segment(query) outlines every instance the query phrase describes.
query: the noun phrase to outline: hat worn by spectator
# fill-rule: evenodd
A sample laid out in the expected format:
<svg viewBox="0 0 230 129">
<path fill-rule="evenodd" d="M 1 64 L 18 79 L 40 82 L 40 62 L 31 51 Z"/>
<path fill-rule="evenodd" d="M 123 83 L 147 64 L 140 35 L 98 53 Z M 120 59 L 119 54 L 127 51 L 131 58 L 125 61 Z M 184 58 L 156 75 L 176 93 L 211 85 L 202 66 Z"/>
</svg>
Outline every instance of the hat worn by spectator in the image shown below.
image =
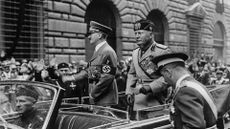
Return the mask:
<svg viewBox="0 0 230 129">
<path fill-rule="evenodd" d="M 216 70 L 216 74 L 223 74 L 224 72 L 224 68 L 217 68 Z"/>
<path fill-rule="evenodd" d="M 65 68 L 69 68 L 69 65 L 67 63 L 63 62 L 63 63 L 58 64 L 57 68 L 60 69 Z"/>
<path fill-rule="evenodd" d="M 197 63 L 198 67 L 204 67 L 207 62 L 204 60 L 199 60 Z"/>
<path fill-rule="evenodd" d="M 134 31 L 141 30 L 153 31 L 157 29 L 156 28 L 153 22 L 149 20 L 143 19 L 139 20 L 134 23 Z"/>
<path fill-rule="evenodd" d="M 20 86 L 18 89 L 18 91 L 16 93 L 17 96 L 24 96 L 29 97 L 27 99 L 32 102 L 36 102 L 38 100 L 39 94 L 35 88 L 31 86 Z"/>
<path fill-rule="evenodd" d="M 21 67 L 25 67 L 29 69 L 30 70 L 32 70 L 32 68 L 31 64 L 23 63 L 21 66 Z"/>
<path fill-rule="evenodd" d="M 111 28 L 107 26 L 102 24 L 95 21 L 90 21 L 90 27 L 91 27 L 100 31 L 106 34 L 110 34 L 112 32 L 112 28 Z"/>
<path fill-rule="evenodd" d="M 185 62 L 188 58 L 188 57 L 185 53 L 181 53 L 181 52 L 179 53 L 169 53 L 155 57 L 152 61 L 154 63 L 158 66 L 158 68 L 156 72 L 156 74 L 160 75 L 160 72 L 163 67 L 169 64 L 177 62 L 181 62 L 185 64 Z"/>
</svg>

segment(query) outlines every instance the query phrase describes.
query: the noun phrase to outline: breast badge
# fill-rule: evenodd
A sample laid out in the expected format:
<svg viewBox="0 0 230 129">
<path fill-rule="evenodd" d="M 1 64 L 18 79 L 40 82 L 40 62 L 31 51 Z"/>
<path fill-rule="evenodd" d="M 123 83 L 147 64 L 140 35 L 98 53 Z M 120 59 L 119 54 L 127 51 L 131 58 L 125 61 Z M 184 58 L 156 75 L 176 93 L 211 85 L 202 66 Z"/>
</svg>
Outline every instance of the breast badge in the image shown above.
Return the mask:
<svg viewBox="0 0 230 129">
<path fill-rule="evenodd" d="M 146 58 L 141 62 L 141 66 L 150 76 L 154 74 L 157 69 L 157 66 L 153 63 L 152 63 L 151 59 L 154 57 L 150 56 Z"/>
</svg>

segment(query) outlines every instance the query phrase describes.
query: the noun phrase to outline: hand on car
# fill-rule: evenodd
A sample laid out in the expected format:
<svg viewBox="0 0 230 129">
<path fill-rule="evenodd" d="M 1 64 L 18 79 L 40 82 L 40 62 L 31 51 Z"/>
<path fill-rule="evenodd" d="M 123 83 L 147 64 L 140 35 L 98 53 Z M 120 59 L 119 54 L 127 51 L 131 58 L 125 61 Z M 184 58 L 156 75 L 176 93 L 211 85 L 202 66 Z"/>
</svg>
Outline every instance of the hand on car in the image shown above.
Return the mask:
<svg viewBox="0 0 230 129">
<path fill-rule="evenodd" d="M 140 88 L 139 92 L 143 94 L 146 94 L 151 91 L 151 90 L 150 86 L 146 85 L 144 85 Z"/>
</svg>

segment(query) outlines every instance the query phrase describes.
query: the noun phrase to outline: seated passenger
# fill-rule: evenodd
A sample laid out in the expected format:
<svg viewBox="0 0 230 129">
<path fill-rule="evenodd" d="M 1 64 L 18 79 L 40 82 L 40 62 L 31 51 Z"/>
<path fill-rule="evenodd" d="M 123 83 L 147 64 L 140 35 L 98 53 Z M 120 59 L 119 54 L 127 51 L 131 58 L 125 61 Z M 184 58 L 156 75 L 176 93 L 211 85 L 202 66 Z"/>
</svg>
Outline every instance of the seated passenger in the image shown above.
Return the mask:
<svg viewBox="0 0 230 129">
<path fill-rule="evenodd" d="M 5 114 L 12 113 L 13 111 L 13 110 L 8 97 L 2 92 L 0 90 L 0 115 Z"/>
<path fill-rule="evenodd" d="M 15 94 L 17 95 L 16 100 L 16 111 L 22 113 L 22 115 L 19 120 L 14 123 L 24 128 L 29 129 L 29 128 L 34 129 L 39 129 L 42 127 L 44 120 L 44 119 L 38 111 L 34 106 L 35 103 L 37 102 L 39 95 L 33 87 L 28 86 L 26 87 L 20 87 L 17 93 Z"/>
</svg>

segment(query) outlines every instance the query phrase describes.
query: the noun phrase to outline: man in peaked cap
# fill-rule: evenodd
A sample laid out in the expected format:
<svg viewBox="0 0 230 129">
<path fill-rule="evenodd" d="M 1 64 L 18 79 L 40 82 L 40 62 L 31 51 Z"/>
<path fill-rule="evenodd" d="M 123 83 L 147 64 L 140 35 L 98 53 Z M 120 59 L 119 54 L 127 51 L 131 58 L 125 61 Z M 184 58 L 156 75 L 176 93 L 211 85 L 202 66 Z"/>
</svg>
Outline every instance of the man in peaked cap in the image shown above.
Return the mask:
<svg viewBox="0 0 230 129">
<path fill-rule="evenodd" d="M 185 61 L 189 57 L 183 53 L 171 53 L 167 54 L 161 55 L 151 60 L 157 64 L 158 68 L 157 73 L 162 75 L 165 79 L 165 81 L 172 85 L 174 91 L 171 109 L 170 113 L 171 117 L 172 123 L 175 129 L 196 129 L 215 128 L 217 119 L 217 110 L 214 101 L 212 97 L 208 91 L 205 86 L 200 83 L 193 78 L 185 67 Z"/>
<path fill-rule="evenodd" d="M 133 51 L 132 56 L 132 60 L 128 74 L 126 89 L 127 101 L 129 105 L 129 106 L 133 106 L 133 110 L 134 110 L 133 114 L 130 119 L 144 119 L 149 116 L 143 112 L 142 114 L 136 115 L 135 116 L 135 111 L 149 107 L 155 106 L 157 105 L 164 104 L 165 102 L 165 97 L 162 93 L 166 91 L 168 87 L 166 83 L 164 81 L 163 77 L 159 76 L 155 74 L 156 66 L 156 65 L 151 62 L 151 59 L 159 55 L 170 52 L 170 50 L 167 46 L 160 44 L 156 43 L 154 40 L 154 31 L 156 31 L 156 27 L 155 27 L 154 23 L 149 20 L 143 19 L 139 20 L 134 23 L 134 30 L 136 38 L 136 43 L 138 47 L 138 48 Z M 141 117 L 137 118 L 137 116 Z M 148 98 L 153 98 L 151 99 Z"/>
<path fill-rule="evenodd" d="M 118 104 L 118 91 L 115 76 L 117 68 L 117 56 L 115 52 L 111 46 L 107 43 L 106 39 L 109 34 L 112 30 L 111 28 L 95 21 L 91 21 L 90 24 L 89 33 L 88 37 L 91 45 L 95 46 L 94 54 L 93 55 L 91 59 L 88 63 L 88 67 L 80 72 L 71 76 L 63 76 L 62 80 L 65 82 L 74 80 L 77 81 L 81 80 L 85 78 L 88 78 L 89 84 L 89 88 L 90 103 L 102 106 L 109 106 Z"/>
<path fill-rule="evenodd" d="M 32 86 L 20 86 L 17 91 L 16 94 L 16 111 L 20 113 L 21 113 L 21 117 L 15 121 L 14 122 L 18 125 L 24 128 L 33 128 L 33 129 L 37 128 L 41 128 L 43 124 L 44 120 L 44 119 L 34 105 L 38 100 L 39 98 L 39 94 L 37 90 Z"/>
</svg>

